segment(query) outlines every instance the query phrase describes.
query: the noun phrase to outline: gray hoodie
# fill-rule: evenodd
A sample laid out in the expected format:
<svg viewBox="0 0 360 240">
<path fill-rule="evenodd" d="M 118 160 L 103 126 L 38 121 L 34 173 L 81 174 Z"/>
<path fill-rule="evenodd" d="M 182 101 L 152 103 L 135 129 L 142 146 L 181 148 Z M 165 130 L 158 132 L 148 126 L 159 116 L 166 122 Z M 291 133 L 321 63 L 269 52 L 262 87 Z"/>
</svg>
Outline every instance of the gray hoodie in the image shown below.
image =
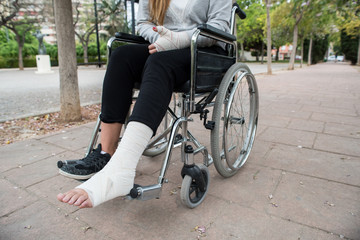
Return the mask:
<svg viewBox="0 0 360 240">
<path fill-rule="evenodd" d="M 163 26 L 170 30 L 178 32 L 185 31 L 187 32 L 190 38 L 196 29 L 198 25 L 205 23 L 224 31 L 229 32 L 232 2 L 231 0 L 189 0 L 184 9 L 179 9 L 176 4 L 173 3 L 176 1 L 184 1 L 182 0 L 171 0 L 170 5 L 166 13 Z M 137 25 L 136 29 L 139 34 L 151 43 L 155 42 L 160 35 L 151 29 L 156 25 L 150 21 L 149 12 L 149 0 L 140 0 L 137 21 Z M 198 46 L 203 47 L 207 47 L 215 44 L 217 42 L 201 36 L 198 41 Z"/>
</svg>

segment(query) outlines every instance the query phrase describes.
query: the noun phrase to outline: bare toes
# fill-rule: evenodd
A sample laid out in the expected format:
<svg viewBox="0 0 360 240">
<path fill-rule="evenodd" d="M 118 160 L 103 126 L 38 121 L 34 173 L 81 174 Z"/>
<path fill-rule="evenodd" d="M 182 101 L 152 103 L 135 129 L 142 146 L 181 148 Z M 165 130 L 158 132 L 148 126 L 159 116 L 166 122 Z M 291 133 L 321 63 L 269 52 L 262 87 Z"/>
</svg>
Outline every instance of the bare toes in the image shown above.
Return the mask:
<svg viewBox="0 0 360 240">
<path fill-rule="evenodd" d="M 86 191 L 82 189 L 78 188 L 74 189 L 73 189 L 63 194 L 61 193 L 57 195 L 57 199 L 62 202 L 67 203 L 71 205 L 79 206 L 81 208 L 88 208 L 92 207 L 92 204 L 90 200 Z"/>
<path fill-rule="evenodd" d="M 65 195 L 61 193 L 60 192 L 57 196 L 57 199 L 62 202 Z"/>
<path fill-rule="evenodd" d="M 62 200 L 62 202 L 67 203 L 71 200 L 71 198 L 77 193 L 72 190 L 64 194 L 65 195 Z"/>
<path fill-rule="evenodd" d="M 89 198 L 87 196 L 81 195 L 76 201 L 74 204 L 76 206 L 80 206 L 83 202 L 87 200 Z"/>
<path fill-rule="evenodd" d="M 78 193 L 76 193 L 76 194 L 72 196 L 72 197 L 68 202 L 68 204 L 72 205 L 79 199 L 81 195 Z"/>
<path fill-rule="evenodd" d="M 92 208 L 93 206 L 90 200 L 91 199 L 88 199 L 86 200 L 78 207 L 83 208 Z"/>
</svg>

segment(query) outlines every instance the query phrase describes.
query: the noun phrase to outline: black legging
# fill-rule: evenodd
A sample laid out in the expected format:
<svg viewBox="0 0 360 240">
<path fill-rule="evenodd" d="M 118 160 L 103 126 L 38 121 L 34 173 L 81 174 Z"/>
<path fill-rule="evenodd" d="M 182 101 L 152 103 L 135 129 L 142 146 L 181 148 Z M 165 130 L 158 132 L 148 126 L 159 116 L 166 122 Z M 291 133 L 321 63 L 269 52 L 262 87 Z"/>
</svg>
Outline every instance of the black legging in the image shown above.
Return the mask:
<svg viewBox="0 0 360 240">
<path fill-rule="evenodd" d="M 106 73 L 103 86 L 101 116 L 100 117 L 101 121 L 105 123 L 124 123 L 132 101 L 132 93 L 135 82 L 141 82 L 139 95 L 129 120 L 143 123 L 151 128 L 155 133 L 165 114 L 175 86 L 180 86 L 190 79 L 191 64 L 191 59 L 190 48 L 159 52 L 149 55 L 148 45 L 136 45 L 130 44 L 119 47 L 112 53 Z M 224 51 L 219 47 L 206 48 L 206 51 L 219 53 Z"/>
</svg>

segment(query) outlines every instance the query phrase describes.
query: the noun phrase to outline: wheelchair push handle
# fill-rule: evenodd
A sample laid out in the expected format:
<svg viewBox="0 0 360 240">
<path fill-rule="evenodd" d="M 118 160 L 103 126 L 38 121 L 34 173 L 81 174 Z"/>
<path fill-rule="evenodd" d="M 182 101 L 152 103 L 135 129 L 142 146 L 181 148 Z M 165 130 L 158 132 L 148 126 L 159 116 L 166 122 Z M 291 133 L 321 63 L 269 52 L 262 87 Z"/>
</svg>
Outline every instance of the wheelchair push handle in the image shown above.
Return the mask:
<svg viewBox="0 0 360 240">
<path fill-rule="evenodd" d="M 245 13 L 236 2 L 235 4 L 234 2 L 233 7 L 236 7 L 236 14 L 241 18 L 239 19 L 244 19 L 246 18 L 246 14 Z"/>
</svg>

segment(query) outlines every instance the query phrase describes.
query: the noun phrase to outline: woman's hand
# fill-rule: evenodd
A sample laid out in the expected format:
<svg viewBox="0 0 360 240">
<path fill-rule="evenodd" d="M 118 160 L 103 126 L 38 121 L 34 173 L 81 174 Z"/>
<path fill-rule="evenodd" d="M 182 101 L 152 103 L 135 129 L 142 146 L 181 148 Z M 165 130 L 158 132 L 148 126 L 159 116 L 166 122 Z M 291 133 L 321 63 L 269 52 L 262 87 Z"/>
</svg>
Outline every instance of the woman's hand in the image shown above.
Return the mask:
<svg viewBox="0 0 360 240">
<path fill-rule="evenodd" d="M 153 31 L 158 32 L 160 36 L 159 37 L 154 43 L 149 46 L 149 53 L 152 54 L 156 52 L 171 50 L 178 49 L 182 49 L 190 46 L 190 38 L 186 32 L 173 32 L 162 26 L 156 26 L 158 27 L 153 27 Z"/>
<path fill-rule="evenodd" d="M 158 52 L 157 51 L 157 50 L 154 44 L 152 44 L 148 46 L 149 52 L 151 54 Z"/>
</svg>

